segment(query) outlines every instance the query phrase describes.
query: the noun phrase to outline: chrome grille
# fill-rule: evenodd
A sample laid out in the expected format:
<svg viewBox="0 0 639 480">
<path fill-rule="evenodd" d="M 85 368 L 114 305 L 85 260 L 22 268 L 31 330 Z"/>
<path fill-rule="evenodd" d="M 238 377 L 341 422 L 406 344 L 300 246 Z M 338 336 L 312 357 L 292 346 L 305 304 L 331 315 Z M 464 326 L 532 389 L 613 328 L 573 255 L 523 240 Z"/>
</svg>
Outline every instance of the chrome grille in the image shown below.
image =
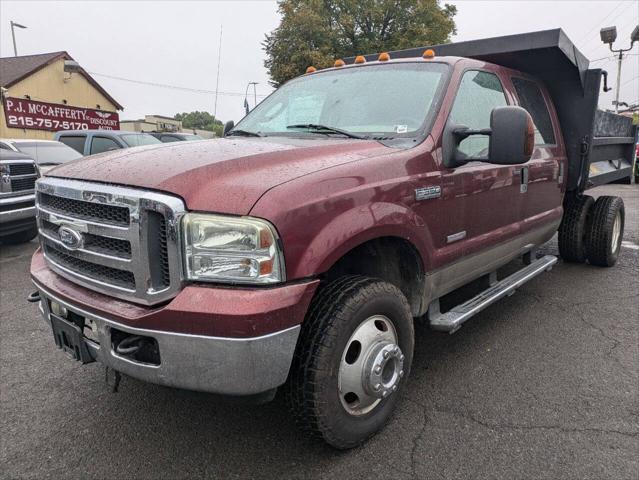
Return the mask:
<svg viewBox="0 0 639 480">
<path fill-rule="evenodd" d="M 50 177 L 38 181 L 36 187 L 36 202 L 41 243 L 48 265 L 60 275 L 86 287 L 120 298 L 149 305 L 168 300 L 177 294 L 182 284 L 178 227 L 184 208 L 182 201 L 175 197 L 142 190 Z"/>
<path fill-rule="evenodd" d="M 36 178 L 35 176 L 28 178 L 11 178 L 11 187 L 13 192 L 23 191 L 27 190 L 30 191 L 34 190 Z"/>
<path fill-rule="evenodd" d="M 37 173 L 36 168 L 34 163 L 30 162 L 28 163 L 11 163 L 7 166 L 9 166 L 9 173 L 11 176 L 28 175 L 36 175 Z"/>
<path fill-rule="evenodd" d="M 63 267 L 72 271 L 80 272 L 85 276 L 108 284 L 115 285 L 128 290 L 135 291 L 135 280 L 134 276 L 131 272 L 89 262 L 80 259 L 68 254 L 64 249 L 48 239 L 44 239 L 42 243 L 45 255 L 52 260 Z"/>
<path fill-rule="evenodd" d="M 7 196 L 23 195 L 33 192 L 38 173 L 35 163 L 31 160 L 2 160 L 0 164 L 2 164 L 0 183 L 0 195 Z"/>
<path fill-rule="evenodd" d="M 38 192 L 38 202 L 44 207 L 53 212 L 65 214 L 70 214 L 78 218 L 111 224 L 125 226 L 129 225 L 129 209 L 125 207 L 75 200 L 68 198 L 51 195 L 42 192 Z"/>
</svg>

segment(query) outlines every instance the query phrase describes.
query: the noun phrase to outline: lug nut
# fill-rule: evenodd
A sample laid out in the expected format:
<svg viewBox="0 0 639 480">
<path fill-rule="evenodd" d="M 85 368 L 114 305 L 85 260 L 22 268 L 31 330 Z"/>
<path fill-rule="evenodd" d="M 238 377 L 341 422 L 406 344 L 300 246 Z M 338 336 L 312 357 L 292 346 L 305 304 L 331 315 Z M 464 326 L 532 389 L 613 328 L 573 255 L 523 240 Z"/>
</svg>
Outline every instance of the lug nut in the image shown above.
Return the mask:
<svg viewBox="0 0 639 480">
<path fill-rule="evenodd" d="M 402 361 L 404 360 L 404 355 L 402 355 L 404 354 L 400 355 L 399 360 Z"/>
<path fill-rule="evenodd" d="M 382 369 L 381 365 L 377 365 L 374 370 L 374 373 L 378 375 L 381 373 Z"/>
<path fill-rule="evenodd" d="M 392 388 L 392 390 L 394 393 L 397 389 L 397 387 L 395 384 Z"/>
<path fill-rule="evenodd" d="M 388 396 L 388 391 L 386 390 L 384 390 L 382 394 L 382 397 L 385 398 Z"/>
<path fill-rule="evenodd" d="M 402 376 L 403 378 L 404 372 L 402 369 L 399 373 L 399 377 L 401 378 Z"/>
<path fill-rule="evenodd" d="M 387 351 L 384 351 L 383 355 L 384 359 L 388 358 L 389 354 L 390 353 L 386 350 Z"/>
<path fill-rule="evenodd" d="M 374 385 L 374 389 L 375 391 L 379 391 L 381 387 L 381 384 L 378 383 Z"/>
</svg>

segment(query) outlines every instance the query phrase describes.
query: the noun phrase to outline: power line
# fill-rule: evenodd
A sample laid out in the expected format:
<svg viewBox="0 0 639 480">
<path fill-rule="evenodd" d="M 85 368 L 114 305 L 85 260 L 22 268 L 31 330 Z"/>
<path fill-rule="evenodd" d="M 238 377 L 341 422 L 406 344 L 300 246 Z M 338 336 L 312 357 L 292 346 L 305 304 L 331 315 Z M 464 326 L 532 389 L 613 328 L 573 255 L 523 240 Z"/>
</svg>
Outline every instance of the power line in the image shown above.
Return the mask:
<svg viewBox="0 0 639 480">
<path fill-rule="evenodd" d="M 87 72 L 91 75 L 132 83 L 149 86 L 163 88 L 185 91 L 196 93 L 209 94 L 215 95 L 217 91 L 213 90 L 201 89 L 153 82 L 144 81 L 109 75 L 95 72 Z M 218 91 L 217 95 L 244 97 L 244 93 L 238 92 Z M 257 97 L 263 98 L 269 96 L 264 94 L 258 94 Z"/>
<path fill-rule="evenodd" d="M 620 11 L 619 11 L 617 15 L 609 21 L 609 24 L 614 24 L 614 23 L 618 18 L 626 13 L 627 9 L 628 8 L 624 8 Z M 590 45 L 593 41 L 599 39 L 596 37 L 592 37 L 589 41 L 584 44 L 584 46 Z M 607 18 L 610 17 L 610 14 L 602 20 L 600 21 L 599 26 L 603 26 Z M 586 36 L 590 34 L 591 32 L 597 28 L 597 26 L 594 27 L 594 28 L 590 30 Z M 635 3 L 630 3 L 628 6 L 632 7 Z M 611 13 L 617 8 L 616 6 Z"/>
<path fill-rule="evenodd" d="M 633 81 L 639 79 L 639 75 L 638 75 L 633 78 L 621 84 L 620 86 L 624 86 Z"/>
<path fill-rule="evenodd" d="M 623 0 L 617 4 L 608 14 L 604 19 L 597 23 L 583 36 L 582 35 L 581 39 L 578 41 L 581 42 L 587 38 L 593 31 L 597 29 L 597 27 L 603 24 L 603 22 L 607 20 L 613 13 L 617 8 L 625 3 L 625 0 Z"/>
</svg>

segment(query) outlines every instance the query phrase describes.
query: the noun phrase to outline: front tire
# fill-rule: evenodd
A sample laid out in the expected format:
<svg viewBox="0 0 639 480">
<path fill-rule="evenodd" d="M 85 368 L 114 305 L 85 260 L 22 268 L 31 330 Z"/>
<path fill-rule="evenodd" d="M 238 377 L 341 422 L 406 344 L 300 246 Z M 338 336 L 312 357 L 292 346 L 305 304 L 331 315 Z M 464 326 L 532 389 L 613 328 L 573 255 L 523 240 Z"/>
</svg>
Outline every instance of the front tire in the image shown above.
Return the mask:
<svg viewBox="0 0 639 480">
<path fill-rule="evenodd" d="M 397 287 L 381 280 L 362 276 L 345 276 L 331 282 L 321 288 L 312 303 L 303 325 L 286 387 L 286 398 L 297 424 L 303 429 L 338 449 L 348 449 L 358 446 L 383 428 L 393 412 L 409 373 L 413 355 L 414 339 L 413 321 L 407 299 Z"/>
<path fill-rule="evenodd" d="M 625 213 L 623 200 L 619 197 L 607 196 L 603 196 L 598 198 L 594 205 L 588 227 L 587 254 L 589 263 L 596 266 L 609 267 L 613 266 L 616 262 L 620 253 L 623 236 L 625 217 Z"/>
</svg>

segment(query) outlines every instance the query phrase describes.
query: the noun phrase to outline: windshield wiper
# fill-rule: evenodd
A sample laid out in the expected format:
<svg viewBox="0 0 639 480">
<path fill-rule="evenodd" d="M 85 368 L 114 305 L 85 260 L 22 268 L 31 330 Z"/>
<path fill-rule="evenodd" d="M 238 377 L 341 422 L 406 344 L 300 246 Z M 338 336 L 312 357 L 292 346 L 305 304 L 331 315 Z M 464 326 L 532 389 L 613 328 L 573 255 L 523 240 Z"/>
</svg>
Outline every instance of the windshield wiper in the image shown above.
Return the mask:
<svg viewBox="0 0 639 480">
<path fill-rule="evenodd" d="M 259 133 L 240 129 L 239 129 L 234 129 L 232 130 L 225 135 L 228 136 L 234 136 L 232 135 L 251 137 L 260 137 L 264 136 L 260 134 Z"/>
<path fill-rule="evenodd" d="M 351 132 L 334 127 L 317 124 L 307 123 L 309 124 L 296 124 L 287 126 L 286 128 L 289 129 L 303 128 L 316 131 L 322 131 L 335 133 L 340 134 L 346 136 L 350 138 L 361 139 L 367 139 L 368 137 L 363 136 L 355 134 Z"/>
</svg>

